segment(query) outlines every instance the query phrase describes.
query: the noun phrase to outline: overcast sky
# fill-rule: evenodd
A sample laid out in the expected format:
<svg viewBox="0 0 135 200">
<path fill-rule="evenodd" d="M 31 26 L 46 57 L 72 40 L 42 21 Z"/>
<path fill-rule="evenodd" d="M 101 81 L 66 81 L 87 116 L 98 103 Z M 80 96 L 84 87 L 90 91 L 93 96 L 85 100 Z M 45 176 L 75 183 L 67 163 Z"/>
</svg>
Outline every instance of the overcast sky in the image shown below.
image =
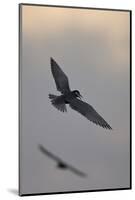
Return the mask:
<svg viewBox="0 0 135 200">
<path fill-rule="evenodd" d="M 20 185 L 21 193 L 39 193 L 86 190 L 129 187 L 130 163 L 130 147 L 129 116 L 130 112 L 129 107 L 130 102 L 129 95 L 129 77 L 130 62 L 129 49 L 130 34 L 129 29 L 129 12 L 108 11 L 84 9 L 75 9 L 33 6 L 22 6 L 21 65 L 22 106 L 21 113 L 22 118 L 21 129 L 21 148 Z M 71 89 L 78 89 L 84 98 L 84 100 L 93 106 L 97 111 L 112 127 L 113 131 L 107 130 L 95 125 L 67 106 L 68 113 L 63 113 L 55 109 L 51 104 L 47 94 L 51 93 L 57 95 L 61 94 L 56 89 L 55 83 L 52 76 L 50 66 L 50 57 L 53 57 L 69 78 L 69 81 Z M 65 161 L 89 175 L 85 179 L 73 174 L 69 171 L 63 171 L 56 168 L 54 161 L 43 155 L 38 149 L 38 144 L 42 144 L 47 149 L 60 157 Z"/>
</svg>

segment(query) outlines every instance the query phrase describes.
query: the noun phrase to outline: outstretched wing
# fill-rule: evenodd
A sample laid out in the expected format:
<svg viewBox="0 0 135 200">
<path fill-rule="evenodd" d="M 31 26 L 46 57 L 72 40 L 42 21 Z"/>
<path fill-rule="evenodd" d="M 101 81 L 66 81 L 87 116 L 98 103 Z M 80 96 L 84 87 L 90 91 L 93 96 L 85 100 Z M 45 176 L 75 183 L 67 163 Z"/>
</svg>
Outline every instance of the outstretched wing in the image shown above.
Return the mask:
<svg viewBox="0 0 135 200">
<path fill-rule="evenodd" d="M 68 169 L 75 174 L 82 177 L 86 177 L 87 175 L 87 174 L 81 171 L 74 167 L 70 165 L 68 165 Z"/>
<path fill-rule="evenodd" d="M 79 176 L 84 177 L 87 175 L 83 172 L 72 166 L 68 164 L 60 158 L 52 153 L 50 152 L 41 145 L 39 145 L 39 150 L 44 154 L 53 160 L 56 161 L 57 165 L 57 167 L 58 167 L 63 170 L 63 169 L 67 169 Z"/>
<path fill-rule="evenodd" d="M 56 84 L 57 90 L 64 94 L 65 93 L 69 92 L 70 91 L 68 79 L 64 72 L 63 72 L 56 62 L 52 57 L 51 60 L 51 70 Z"/>
<path fill-rule="evenodd" d="M 44 149 L 46 148 L 41 145 L 39 145 L 39 149 L 43 154 L 47 154 L 45 155 L 57 162 L 62 162 L 62 160 L 60 158 L 53 154 L 49 151 L 46 149 Z"/>
<path fill-rule="evenodd" d="M 110 125 L 96 112 L 94 108 L 87 103 L 82 101 L 83 100 L 80 100 L 76 98 L 77 99 L 72 100 L 69 105 L 70 105 L 70 107 L 81 114 L 89 120 L 98 125 L 103 127 L 104 128 L 108 129 L 112 129 Z"/>
</svg>

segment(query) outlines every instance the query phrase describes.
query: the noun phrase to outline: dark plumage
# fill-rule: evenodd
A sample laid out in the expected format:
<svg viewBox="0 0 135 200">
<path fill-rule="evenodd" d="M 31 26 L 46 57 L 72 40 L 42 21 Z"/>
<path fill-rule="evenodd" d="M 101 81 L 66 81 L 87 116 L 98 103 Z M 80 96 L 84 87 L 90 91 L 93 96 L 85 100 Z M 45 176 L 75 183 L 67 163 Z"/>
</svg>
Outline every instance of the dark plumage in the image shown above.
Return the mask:
<svg viewBox="0 0 135 200">
<path fill-rule="evenodd" d="M 37 146 L 39 147 L 39 149 L 41 152 L 42 153 L 50 158 L 56 162 L 56 167 L 57 167 L 62 170 L 69 170 L 75 174 L 82 177 L 86 177 L 86 174 L 83 172 L 72 166 L 68 164 L 60 158 L 52 153 L 46 149 L 41 145 Z"/>
<path fill-rule="evenodd" d="M 89 120 L 98 125 L 103 127 L 104 128 L 108 129 L 112 129 L 110 125 L 100 116 L 92 106 L 85 102 L 81 100 L 81 96 L 82 97 L 79 91 L 77 90 L 72 91 L 70 90 L 68 78 L 56 62 L 52 57 L 51 60 L 51 68 L 52 74 L 54 78 L 56 85 L 57 90 L 62 94 L 58 96 L 51 94 L 49 94 L 49 97 L 51 100 L 52 105 L 62 112 L 66 112 L 67 111 L 66 104 L 70 104 L 69 105 L 72 109 L 76 111 L 85 117 Z"/>
</svg>

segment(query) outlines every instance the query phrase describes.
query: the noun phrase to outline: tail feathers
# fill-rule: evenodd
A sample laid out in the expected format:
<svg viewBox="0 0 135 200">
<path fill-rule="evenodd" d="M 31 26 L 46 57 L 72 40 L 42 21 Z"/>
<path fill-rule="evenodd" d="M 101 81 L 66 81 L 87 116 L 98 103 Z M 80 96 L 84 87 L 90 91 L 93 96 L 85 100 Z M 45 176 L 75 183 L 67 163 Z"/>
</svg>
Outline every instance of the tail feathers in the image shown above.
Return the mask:
<svg viewBox="0 0 135 200">
<path fill-rule="evenodd" d="M 58 96 L 51 94 L 49 94 L 49 99 L 51 99 L 51 101 L 52 101 L 58 97 Z"/>
<path fill-rule="evenodd" d="M 61 103 L 59 100 L 60 97 L 52 94 L 49 94 L 49 99 L 51 99 L 51 101 L 52 105 L 60 111 L 63 112 L 67 112 L 66 106 L 65 103 Z"/>
</svg>

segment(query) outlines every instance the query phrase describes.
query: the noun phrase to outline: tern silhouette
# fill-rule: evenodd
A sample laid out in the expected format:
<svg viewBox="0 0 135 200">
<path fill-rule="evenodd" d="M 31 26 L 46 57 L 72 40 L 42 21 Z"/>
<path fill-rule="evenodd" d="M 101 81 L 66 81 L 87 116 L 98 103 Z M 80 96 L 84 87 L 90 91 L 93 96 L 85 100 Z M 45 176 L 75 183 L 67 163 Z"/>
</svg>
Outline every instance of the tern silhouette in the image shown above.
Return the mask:
<svg viewBox="0 0 135 200">
<path fill-rule="evenodd" d="M 66 104 L 70 104 L 69 105 L 72 109 L 76 111 L 85 117 L 90 121 L 91 121 L 97 125 L 107 129 L 112 129 L 110 125 L 100 116 L 92 106 L 85 102 L 81 100 L 81 96 L 82 97 L 79 91 L 77 90 L 75 90 L 71 91 L 69 85 L 68 77 L 66 75 L 59 66 L 53 58 L 50 59 L 51 64 L 51 68 L 52 74 L 54 78 L 56 85 L 57 90 L 62 94 L 58 96 L 51 94 L 49 94 L 49 97 L 51 100 L 52 105 L 62 112 L 66 112 L 67 111 Z"/>
<path fill-rule="evenodd" d="M 68 164 L 60 158 L 49 151 L 42 145 L 37 146 L 39 147 L 40 152 L 47 156 L 56 162 L 56 165 L 59 169 L 64 170 L 69 170 L 75 174 L 82 177 L 86 177 L 87 175 L 83 172 L 72 166 Z"/>
</svg>

